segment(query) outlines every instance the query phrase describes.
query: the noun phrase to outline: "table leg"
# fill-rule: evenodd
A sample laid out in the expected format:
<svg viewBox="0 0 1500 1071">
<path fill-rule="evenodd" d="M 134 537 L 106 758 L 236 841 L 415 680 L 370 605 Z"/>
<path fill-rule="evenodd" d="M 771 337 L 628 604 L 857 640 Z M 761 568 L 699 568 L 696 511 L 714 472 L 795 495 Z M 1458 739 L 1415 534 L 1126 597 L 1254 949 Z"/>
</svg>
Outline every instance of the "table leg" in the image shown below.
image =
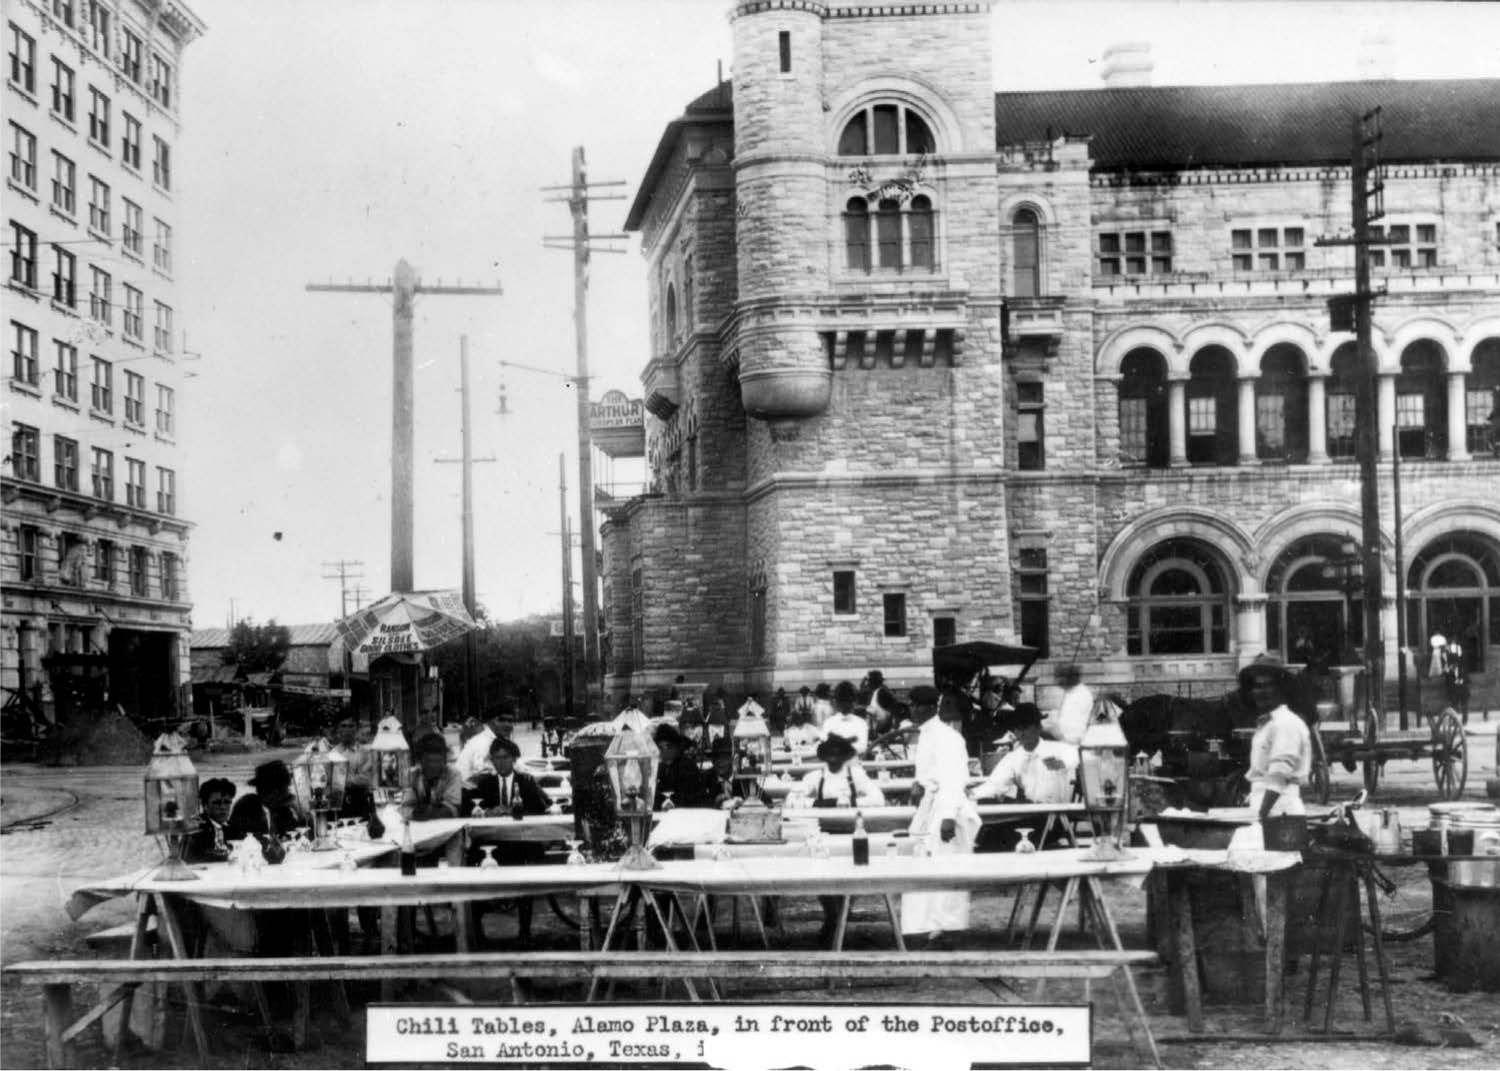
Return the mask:
<svg viewBox="0 0 1500 1071">
<path fill-rule="evenodd" d="M 1382 931 L 1382 922 L 1372 869 L 1365 867 L 1364 876 L 1369 913 L 1371 919 L 1377 969 L 1381 981 L 1383 1002 L 1387 1023 L 1387 1030 L 1394 1033 L 1395 1025 L 1390 993 L 1389 967 L 1384 951 Z"/>
<path fill-rule="evenodd" d="M 64 1068 L 74 1066 L 69 1056 L 69 1046 L 62 1038 L 71 1021 L 72 1015 L 71 983 L 56 983 L 43 985 L 44 1017 L 47 1064 L 49 1068 Z"/>
<path fill-rule="evenodd" d="M 157 895 L 160 926 L 165 930 L 174 958 L 189 959 L 186 940 L 170 896 Z M 197 983 L 182 982 L 186 1000 L 188 1021 L 200 1057 L 206 1062 L 209 1057 L 209 1047 L 201 1013 Z"/>
<path fill-rule="evenodd" d="M 136 960 L 145 958 L 149 919 L 151 914 L 151 902 L 149 896 L 138 894 L 135 924 L 128 959 Z M 120 1027 L 113 1053 L 113 1063 L 119 1066 L 129 1032 L 135 991 L 136 987 L 126 987 L 120 1006 L 119 1019 Z"/>
<path fill-rule="evenodd" d="M 757 897 L 752 895 L 748 897 L 749 909 L 757 928 L 765 950 L 770 950 L 770 944 Z"/>
<path fill-rule="evenodd" d="M 1334 867 L 1330 864 L 1322 870 L 1323 876 L 1319 886 L 1318 902 L 1314 917 L 1315 921 L 1313 946 L 1310 958 L 1309 974 L 1306 988 L 1303 1017 L 1304 1022 L 1310 1022 L 1313 1012 L 1317 981 L 1321 960 L 1321 942 L 1326 919 L 1325 913 L 1329 897 L 1330 885 L 1334 877 Z"/>
<path fill-rule="evenodd" d="M 1269 1033 L 1280 1034 L 1284 1026 L 1284 1007 L 1286 964 L 1287 893 L 1288 871 L 1276 871 L 1267 875 L 1265 934 L 1266 1005 L 1265 1012 Z"/>
<path fill-rule="evenodd" d="M 1064 920 L 1072 900 L 1078 890 L 1079 880 L 1076 876 L 1066 880 L 1057 914 L 1050 931 L 1047 946 L 1047 952 L 1055 952 Z M 1048 979 L 1044 977 L 1038 980 L 1034 1001 L 1040 1002 L 1044 999 Z M 1040 911 L 1040 900 L 1046 885 L 1039 883 L 1039 897 L 1037 909 L 1033 913 L 1034 920 Z M 1029 933 L 1026 947 L 1029 947 Z"/>
<path fill-rule="evenodd" d="M 623 912 L 631 896 L 632 886 L 626 886 L 618 892 L 614 908 L 604 936 L 600 946 L 600 951 L 608 951 L 612 944 Z M 597 976 L 590 980 L 590 985 L 585 998 L 587 1002 L 592 1003 L 597 995 L 599 980 Z"/>
<path fill-rule="evenodd" d="M 902 931 L 900 921 L 899 909 L 893 894 L 886 893 L 883 897 L 894 936 L 896 949 L 901 952 L 907 951 L 906 945 Z"/>
<path fill-rule="evenodd" d="M 1347 878 L 1344 867 L 1340 865 L 1333 869 L 1336 886 L 1335 897 L 1335 944 L 1332 962 L 1330 966 L 1328 995 L 1325 1006 L 1324 1033 L 1330 1031 L 1338 987 L 1338 982 L 1341 966 L 1346 928 L 1347 898 Z"/>
<path fill-rule="evenodd" d="M 673 953 L 680 950 L 670 932 L 670 927 L 656 899 L 655 893 L 649 890 L 641 890 L 641 896 L 662 927 L 665 947 Z M 690 978 L 684 976 L 683 983 L 692 1002 L 701 1002 L 702 998 L 699 995 L 696 987 Z M 721 999 L 711 977 L 707 982 L 715 1000 Z"/>
<path fill-rule="evenodd" d="M 1123 972 L 1124 984 L 1146 1037 L 1154 1065 L 1160 1069 L 1161 1061 L 1147 1017 L 1129 966 L 1123 966 L 1118 969 Z M 1086 878 L 1091 891 L 1097 917 L 1102 921 L 1108 933 L 1111 948 L 1117 951 L 1124 951 L 1116 925 L 1110 912 L 1097 877 Z"/>
<path fill-rule="evenodd" d="M 1364 939 L 1362 932 L 1362 913 L 1360 906 L 1362 891 L 1359 886 L 1358 870 L 1363 868 L 1356 866 L 1350 870 L 1348 881 L 1349 888 L 1353 895 L 1357 923 L 1356 936 L 1357 945 L 1356 954 L 1356 962 L 1359 980 L 1359 987 L 1364 1021 L 1370 1022 L 1373 1017 Z"/>
<path fill-rule="evenodd" d="M 1167 872 L 1167 892 L 1172 922 L 1172 935 L 1175 966 L 1182 984 L 1189 1032 L 1200 1033 L 1204 1028 L 1203 1008 L 1190 889 L 1182 874 Z"/>
<path fill-rule="evenodd" d="M 380 909 L 381 924 L 380 929 L 381 953 L 384 957 L 397 954 L 400 908 L 384 904 Z M 381 1001 L 389 1003 L 394 999 L 395 983 L 393 979 L 383 978 L 380 983 Z"/>
<path fill-rule="evenodd" d="M 844 894 L 841 898 L 839 914 L 836 921 L 832 945 L 832 951 L 842 951 L 844 938 L 846 933 L 848 921 L 851 910 L 852 897 Z"/>
<path fill-rule="evenodd" d="M 335 939 L 332 923 L 326 911 L 315 911 L 313 915 L 315 949 L 318 955 L 337 955 L 341 951 Z M 335 980 L 333 983 L 334 1011 L 341 1019 L 348 1020 L 352 1014 L 343 981 Z M 337 909 L 346 924 L 348 916 L 346 908 Z"/>
</svg>

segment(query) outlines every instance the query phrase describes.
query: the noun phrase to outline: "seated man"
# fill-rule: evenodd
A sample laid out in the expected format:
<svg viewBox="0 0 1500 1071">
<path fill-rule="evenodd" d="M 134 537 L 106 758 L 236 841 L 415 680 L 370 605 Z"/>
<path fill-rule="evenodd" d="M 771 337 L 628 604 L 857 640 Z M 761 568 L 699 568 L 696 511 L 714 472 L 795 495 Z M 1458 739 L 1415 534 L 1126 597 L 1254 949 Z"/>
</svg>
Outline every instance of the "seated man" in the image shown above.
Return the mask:
<svg viewBox="0 0 1500 1071">
<path fill-rule="evenodd" d="M 183 858 L 190 863 L 227 861 L 229 850 L 226 842 L 227 826 L 236 789 L 234 783 L 224 778 L 210 778 L 200 785 L 199 792 L 202 820 L 200 827 L 187 840 L 183 849 Z"/>
<path fill-rule="evenodd" d="M 983 782 L 969 792 L 975 800 L 993 798 L 1020 803 L 1069 803 L 1073 797 L 1073 778 L 1079 762 L 1078 750 L 1071 745 L 1041 738 L 1042 715 L 1034 703 L 1020 703 L 1010 719 L 1017 745 L 1003 757 Z M 984 829 L 976 851 L 1009 850 L 1020 838 L 1010 826 L 997 826 Z M 1055 828 L 1048 841 L 1061 834 Z"/>
<path fill-rule="evenodd" d="M 260 840 L 270 862 L 280 862 L 286 853 L 279 839 L 306 824 L 297 808 L 291 788 L 293 775 L 284 761 L 272 760 L 258 765 L 249 781 L 255 791 L 241 796 L 235 801 L 227 822 L 226 839 L 235 840 L 254 835 Z"/>
<path fill-rule="evenodd" d="M 520 746 L 507 736 L 495 736 L 488 759 L 495 772 L 478 776 L 472 798 L 486 817 L 516 817 L 545 814 L 551 806 L 551 800 L 532 775 L 514 767 L 521 754 Z M 539 842 L 505 841 L 492 848 L 494 860 L 502 866 L 540 865 L 545 859 L 546 845 Z M 517 915 L 517 941 L 523 945 L 530 944 L 533 906 L 530 896 L 516 899 Z M 483 936 L 482 916 L 486 908 L 495 907 L 496 901 L 474 906 L 475 923 L 479 936 Z M 484 850 L 476 846 L 469 849 L 468 866 L 483 862 Z"/>
<path fill-rule="evenodd" d="M 688 742 L 677 730 L 666 724 L 659 724 L 655 731 L 654 738 L 660 752 L 655 809 L 661 811 L 677 807 L 710 807 L 714 805 L 715 786 L 700 768 L 698 762 L 688 754 Z"/>
<path fill-rule="evenodd" d="M 817 748 L 817 758 L 825 764 L 824 768 L 811 771 L 802 778 L 794 791 L 807 807 L 881 807 L 885 801 L 883 792 L 859 764 L 851 761 L 857 753 L 853 742 L 841 736 L 833 735 L 824 740 Z"/>
<path fill-rule="evenodd" d="M 343 805 L 339 817 L 369 818 L 373 805 L 374 765 L 375 756 L 360 739 L 360 722 L 354 713 L 344 713 L 334 727 L 334 742 L 348 761 Z"/>
<path fill-rule="evenodd" d="M 484 727 L 464 742 L 457 759 L 456 768 L 464 788 L 472 790 L 479 775 L 493 772 L 489 759 L 491 745 L 496 738 L 512 736 L 514 725 L 511 709 L 507 703 L 492 711 L 487 717 Z"/>
<path fill-rule="evenodd" d="M 411 819 L 419 821 L 458 817 L 462 799 L 462 784 L 458 772 L 447 764 L 448 744 L 440 733 L 431 732 L 421 737 L 416 746 L 418 765 L 412 780 Z"/>
<path fill-rule="evenodd" d="M 791 715 L 791 721 L 784 734 L 784 742 L 789 749 L 795 750 L 815 747 L 821 738 L 819 729 L 812 721 L 812 714 L 799 710 L 794 710 Z"/>
</svg>

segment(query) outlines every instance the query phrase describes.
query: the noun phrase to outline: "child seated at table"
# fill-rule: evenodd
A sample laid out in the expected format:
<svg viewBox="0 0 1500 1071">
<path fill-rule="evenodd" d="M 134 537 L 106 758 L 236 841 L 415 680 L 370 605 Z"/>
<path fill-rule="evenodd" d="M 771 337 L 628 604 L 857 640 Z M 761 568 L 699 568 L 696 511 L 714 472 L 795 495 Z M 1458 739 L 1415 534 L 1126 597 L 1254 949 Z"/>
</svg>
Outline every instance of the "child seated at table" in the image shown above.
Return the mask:
<svg viewBox="0 0 1500 1071">
<path fill-rule="evenodd" d="M 228 857 L 227 827 L 236 790 L 234 783 L 224 778 L 210 778 L 200 785 L 199 792 L 202 821 L 199 828 L 186 841 L 183 851 L 184 859 L 190 863 L 226 861 Z"/>
</svg>

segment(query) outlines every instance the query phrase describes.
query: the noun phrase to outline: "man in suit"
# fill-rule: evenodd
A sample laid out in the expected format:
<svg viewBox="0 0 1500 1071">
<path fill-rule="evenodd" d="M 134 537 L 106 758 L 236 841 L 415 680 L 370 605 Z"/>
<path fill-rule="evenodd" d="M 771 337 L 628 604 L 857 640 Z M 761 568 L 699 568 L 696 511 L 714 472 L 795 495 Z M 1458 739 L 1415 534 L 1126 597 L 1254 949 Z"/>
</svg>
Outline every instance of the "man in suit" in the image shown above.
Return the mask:
<svg viewBox="0 0 1500 1071">
<path fill-rule="evenodd" d="M 186 841 L 183 854 L 187 862 L 206 862 L 223 861 L 228 858 L 228 848 L 226 843 L 227 825 L 236 789 L 234 783 L 224 778 L 210 778 L 200 785 L 199 791 L 202 820 L 200 827 Z"/>
<path fill-rule="evenodd" d="M 491 743 L 488 759 L 495 773 L 478 775 L 473 793 L 474 804 L 483 809 L 484 816 L 520 818 L 526 815 L 545 814 L 551 806 L 551 799 L 532 775 L 515 767 L 522 750 L 509 736 L 495 736 Z M 497 845 L 492 854 L 500 866 L 525 866 L 541 864 L 545 858 L 545 844 L 528 841 L 506 841 Z M 516 899 L 517 925 L 517 942 L 523 946 L 530 944 L 533 903 L 530 897 Z M 474 905 L 475 927 L 481 939 L 484 934 L 482 916 L 486 909 L 498 907 L 500 902 L 492 901 Z M 471 866 L 483 862 L 484 850 L 474 846 L 470 850 L 468 862 Z M 475 836 L 483 838 L 476 826 Z"/>
</svg>

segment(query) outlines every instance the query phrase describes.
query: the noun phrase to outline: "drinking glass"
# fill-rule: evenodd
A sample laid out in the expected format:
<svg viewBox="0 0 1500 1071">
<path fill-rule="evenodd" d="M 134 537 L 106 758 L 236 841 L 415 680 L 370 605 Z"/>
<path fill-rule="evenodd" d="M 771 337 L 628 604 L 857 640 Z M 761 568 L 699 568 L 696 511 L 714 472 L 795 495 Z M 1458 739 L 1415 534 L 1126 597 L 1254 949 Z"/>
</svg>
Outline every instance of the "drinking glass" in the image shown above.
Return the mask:
<svg viewBox="0 0 1500 1071">
<path fill-rule="evenodd" d="M 496 846 L 492 845 L 486 845 L 481 847 L 485 854 L 484 858 L 479 865 L 481 869 L 496 868 L 500 865 L 495 859 L 493 854 Z"/>
<path fill-rule="evenodd" d="M 672 799 L 674 792 L 673 790 L 663 790 L 662 794 L 664 798 L 662 809 L 663 811 L 672 809 L 674 805 Z"/>
<path fill-rule="evenodd" d="M 566 860 L 566 865 L 586 865 L 587 861 L 581 849 L 582 841 L 575 838 L 570 838 L 565 841 L 569 848 L 569 853 Z"/>
<path fill-rule="evenodd" d="M 1017 832 L 1020 836 L 1020 840 L 1014 847 L 1014 852 L 1023 854 L 1036 852 L 1037 848 L 1030 838 L 1033 831 L 1031 828 L 1018 828 Z"/>
</svg>

